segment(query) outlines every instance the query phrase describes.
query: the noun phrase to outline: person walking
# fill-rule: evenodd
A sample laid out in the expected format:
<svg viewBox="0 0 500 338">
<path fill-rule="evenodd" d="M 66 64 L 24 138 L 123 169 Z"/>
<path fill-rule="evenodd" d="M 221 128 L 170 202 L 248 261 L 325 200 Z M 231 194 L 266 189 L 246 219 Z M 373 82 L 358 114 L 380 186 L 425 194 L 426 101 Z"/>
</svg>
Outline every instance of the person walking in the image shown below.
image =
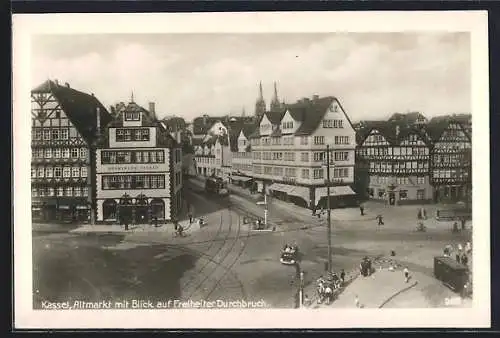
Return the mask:
<svg viewBox="0 0 500 338">
<path fill-rule="evenodd" d="M 408 283 L 409 279 L 409 272 L 408 267 L 405 267 L 403 271 L 404 272 L 405 282 L 406 283 Z"/>
<path fill-rule="evenodd" d="M 378 216 L 377 214 L 378 226 L 384 225 L 383 218 L 383 217 L 380 213 Z"/>
<path fill-rule="evenodd" d="M 330 286 L 331 285 L 327 285 L 325 289 L 326 306 L 327 305 L 331 304 L 330 303 L 333 299 L 333 292 Z"/>
<path fill-rule="evenodd" d="M 461 220 L 461 229 L 464 230 L 466 229 L 466 220 L 464 216 Z"/>
<path fill-rule="evenodd" d="M 364 216 L 364 205 L 362 204 L 361 203 L 359 207 L 360 211 L 360 215 L 363 216 Z"/>
<path fill-rule="evenodd" d="M 355 295 L 355 304 L 356 308 L 360 308 L 360 303 L 358 295 Z"/>
<path fill-rule="evenodd" d="M 467 242 L 465 248 L 465 250 L 466 254 L 470 254 L 472 250 L 471 243 L 469 242 Z"/>
<path fill-rule="evenodd" d="M 193 217 L 192 212 L 189 212 L 188 215 L 189 219 L 189 223 L 192 224 L 193 222 Z"/>
<path fill-rule="evenodd" d="M 342 283 L 343 286 L 345 282 L 345 278 L 346 274 L 344 269 L 342 269 L 340 274 L 340 278 Z"/>
<path fill-rule="evenodd" d="M 466 266 L 468 265 L 468 258 L 466 254 L 464 252 L 461 257 L 461 263 Z"/>
</svg>

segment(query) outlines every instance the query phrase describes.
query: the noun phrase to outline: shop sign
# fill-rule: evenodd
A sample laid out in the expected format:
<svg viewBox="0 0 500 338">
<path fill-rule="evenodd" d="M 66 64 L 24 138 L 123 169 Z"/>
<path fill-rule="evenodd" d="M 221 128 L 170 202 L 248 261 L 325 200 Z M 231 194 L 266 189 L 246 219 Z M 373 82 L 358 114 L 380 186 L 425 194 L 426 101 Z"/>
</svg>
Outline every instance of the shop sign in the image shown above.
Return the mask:
<svg viewBox="0 0 500 338">
<path fill-rule="evenodd" d="M 123 164 L 122 165 L 118 164 L 111 165 L 102 165 L 99 172 L 105 173 L 128 172 L 151 172 L 164 171 L 168 171 L 168 164 Z"/>
</svg>

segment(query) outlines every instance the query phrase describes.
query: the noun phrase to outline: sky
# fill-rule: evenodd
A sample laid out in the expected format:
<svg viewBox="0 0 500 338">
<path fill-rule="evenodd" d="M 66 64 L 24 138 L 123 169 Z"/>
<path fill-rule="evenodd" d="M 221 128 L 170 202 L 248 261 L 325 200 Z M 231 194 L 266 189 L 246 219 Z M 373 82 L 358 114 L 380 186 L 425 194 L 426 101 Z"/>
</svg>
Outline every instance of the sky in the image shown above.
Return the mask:
<svg viewBox="0 0 500 338">
<path fill-rule="evenodd" d="M 72 88 L 93 94 L 107 107 L 121 101 L 128 102 L 133 91 L 134 101 L 146 108 L 149 102 L 155 102 L 157 116 L 182 116 L 188 121 L 203 114 L 215 116 L 253 114 L 260 80 L 263 87 L 264 97 L 268 106 L 272 98 L 274 81 L 277 81 L 279 99 L 289 104 L 311 95 L 335 96 L 353 121 L 383 119 L 396 112 L 420 111 L 429 118 L 450 113 L 471 113 L 471 73 L 470 37 L 469 33 L 330 33 L 306 34 L 286 33 L 276 34 L 149 34 L 41 35 L 33 39 L 31 55 L 32 88 L 48 79 L 69 83 Z"/>
</svg>

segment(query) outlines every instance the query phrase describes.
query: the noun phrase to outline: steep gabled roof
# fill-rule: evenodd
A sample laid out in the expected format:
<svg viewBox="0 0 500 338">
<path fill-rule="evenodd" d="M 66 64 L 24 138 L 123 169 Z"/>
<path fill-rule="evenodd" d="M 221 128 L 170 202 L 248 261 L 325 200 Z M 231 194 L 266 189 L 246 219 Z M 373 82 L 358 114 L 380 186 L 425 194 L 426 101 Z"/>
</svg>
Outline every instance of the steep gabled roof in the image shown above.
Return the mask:
<svg viewBox="0 0 500 338">
<path fill-rule="evenodd" d="M 467 137 L 471 141 L 471 136 L 468 130 L 467 125 L 469 122 L 466 116 L 458 117 L 458 119 L 456 115 L 450 116 L 448 115 L 444 116 L 440 116 L 432 118 L 428 123 L 426 127 L 431 138 L 434 143 L 439 140 L 445 130 L 446 130 L 450 123 L 455 123 L 459 124 Z"/>
<path fill-rule="evenodd" d="M 141 125 L 144 127 L 151 126 L 156 126 L 157 121 L 153 114 L 141 106 L 134 102 L 130 102 L 123 110 L 116 113 L 115 117 L 108 125 L 108 127 L 123 127 L 123 112 L 137 112 L 142 114 L 142 121 Z"/>
<path fill-rule="evenodd" d="M 329 96 L 327 97 L 319 98 L 311 100 L 303 101 L 292 104 L 286 106 L 293 118 L 297 120 L 302 122 L 300 126 L 296 131 L 295 135 L 308 135 L 312 133 L 317 129 L 319 125 L 326 113 L 329 107 L 336 98 Z"/>
<path fill-rule="evenodd" d="M 97 128 L 97 108 L 99 108 L 100 114 L 100 122 L 103 127 L 110 122 L 112 118 L 108 111 L 97 98 L 92 95 L 76 90 L 67 86 L 62 86 L 51 80 L 48 80 L 33 89 L 31 93 L 45 93 L 50 92 L 58 101 L 62 109 L 68 118 L 83 138 L 90 144 L 95 140 Z"/>
<path fill-rule="evenodd" d="M 417 134 L 425 144 L 430 145 L 431 141 L 426 132 L 425 128 L 420 128 L 409 125 L 403 120 L 396 121 L 373 121 L 367 124 L 363 129 L 358 132 L 357 139 L 358 144 L 362 145 L 364 141 L 373 130 L 377 130 L 386 140 L 391 145 L 398 145 L 411 134 Z"/>
<path fill-rule="evenodd" d="M 412 125 L 413 125 L 418 121 L 416 120 L 422 119 L 422 118 L 426 120 L 426 118 L 422 113 L 418 112 L 410 112 L 408 113 L 394 113 L 388 120 L 388 121 L 393 122 L 401 122 L 405 124 Z"/>
</svg>

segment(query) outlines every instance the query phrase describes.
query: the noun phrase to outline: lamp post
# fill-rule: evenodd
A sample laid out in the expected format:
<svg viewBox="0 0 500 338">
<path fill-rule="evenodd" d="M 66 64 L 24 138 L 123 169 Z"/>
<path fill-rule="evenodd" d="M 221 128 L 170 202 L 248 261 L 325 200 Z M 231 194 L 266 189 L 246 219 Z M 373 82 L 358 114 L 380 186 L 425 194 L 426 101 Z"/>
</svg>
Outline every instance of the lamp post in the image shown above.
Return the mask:
<svg viewBox="0 0 500 338">
<path fill-rule="evenodd" d="M 330 191 L 330 147 L 331 146 L 327 145 L 326 150 L 326 155 L 327 177 L 326 181 L 327 187 L 327 228 L 328 248 L 328 272 L 331 272 L 332 268 L 332 256 L 331 233 L 331 214 Z"/>
</svg>

